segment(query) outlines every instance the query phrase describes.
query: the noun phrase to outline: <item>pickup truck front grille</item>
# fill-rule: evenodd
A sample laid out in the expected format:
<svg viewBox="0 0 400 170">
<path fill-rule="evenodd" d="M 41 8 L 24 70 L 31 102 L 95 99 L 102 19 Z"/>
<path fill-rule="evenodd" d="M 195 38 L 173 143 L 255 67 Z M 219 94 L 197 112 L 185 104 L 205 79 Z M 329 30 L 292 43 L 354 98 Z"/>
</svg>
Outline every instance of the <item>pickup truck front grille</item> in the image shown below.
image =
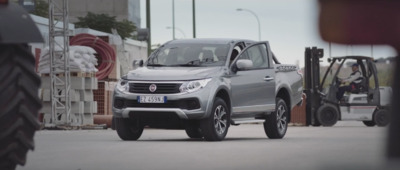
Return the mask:
<svg viewBox="0 0 400 170">
<path fill-rule="evenodd" d="M 200 108 L 200 104 L 199 100 L 195 98 L 191 98 L 178 100 L 172 100 L 168 101 L 165 103 L 138 103 L 138 101 L 136 100 L 130 100 L 126 99 L 116 98 L 114 101 L 114 107 L 120 109 L 128 107 L 133 107 L 152 108 L 177 108 L 189 110 L 192 110 Z"/>
<path fill-rule="evenodd" d="M 180 83 L 129 83 L 129 92 L 133 93 L 150 94 L 169 94 L 180 93 L 179 88 L 182 84 Z M 150 91 L 150 87 L 152 84 L 156 85 L 156 90 L 153 92 Z"/>
</svg>

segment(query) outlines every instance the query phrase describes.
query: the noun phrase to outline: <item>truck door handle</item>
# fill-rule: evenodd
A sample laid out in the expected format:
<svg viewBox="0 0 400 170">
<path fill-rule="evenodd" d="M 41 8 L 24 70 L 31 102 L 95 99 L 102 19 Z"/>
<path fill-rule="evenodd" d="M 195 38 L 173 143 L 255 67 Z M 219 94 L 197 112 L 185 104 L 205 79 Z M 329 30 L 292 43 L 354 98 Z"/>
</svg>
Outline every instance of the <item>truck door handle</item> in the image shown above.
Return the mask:
<svg viewBox="0 0 400 170">
<path fill-rule="evenodd" d="M 274 80 L 274 78 L 269 76 L 266 76 L 264 79 L 264 81 L 269 81 Z"/>
</svg>

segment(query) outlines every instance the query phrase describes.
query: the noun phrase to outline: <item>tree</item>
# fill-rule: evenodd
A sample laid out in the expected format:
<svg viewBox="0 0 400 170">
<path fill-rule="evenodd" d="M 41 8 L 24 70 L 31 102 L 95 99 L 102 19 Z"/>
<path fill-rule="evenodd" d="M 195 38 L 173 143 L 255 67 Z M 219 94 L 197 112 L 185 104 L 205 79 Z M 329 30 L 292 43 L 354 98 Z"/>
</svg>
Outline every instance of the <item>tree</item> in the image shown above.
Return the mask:
<svg viewBox="0 0 400 170">
<path fill-rule="evenodd" d="M 48 18 L 49 16 L 48 12 L 49 10 L 49 5 L 47 1 L 43 0 L 37 0 L 36 2 L 34 11 L 31 12 L 32 14 L 43 17 Z"/>
<path fill-rule="evenodd" d="M 78 17 L 79 21 L 75 23 L 75 27 L 79 28 L 89 28 L 104 32 L 111 33 L 111 28 L 115 28 L 118 32 L 122 39 L 129 38 L 133 38 L 132 32 L 136 31 L 136 27 L 133 22 L 129 21 L 130 20 L 117 21 L 115 16 L 111 16 L 107 14 L 95 14 L 91 12 L 87 12 L 89 13 L 84 17 Z"/>
<path fill-rule="evenodd" d="M 116 28 L 120 36 L 125 39 L 124 37 L 132 38 L 136 38 L 131 34 L 135 31 L 136 31 L 136 27 L 133 22 L 130 21 L 126 19 L 122 20 L 121 22 L 117 22 Z"/>
</svg>

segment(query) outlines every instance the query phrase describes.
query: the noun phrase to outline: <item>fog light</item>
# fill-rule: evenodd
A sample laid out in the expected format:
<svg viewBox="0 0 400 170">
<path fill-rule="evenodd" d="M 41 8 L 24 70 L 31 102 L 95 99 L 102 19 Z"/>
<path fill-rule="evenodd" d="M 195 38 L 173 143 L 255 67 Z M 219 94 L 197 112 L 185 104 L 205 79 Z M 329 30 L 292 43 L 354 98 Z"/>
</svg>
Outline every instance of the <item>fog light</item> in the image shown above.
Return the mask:
<svg viewBox="0 0 400 170">
<path fill-rule="evenodd" d="M 188 100 L 187 102 L 188 110 L 191 110 L 200 108 L 200 106 L 198 100 L 191 99 L 193 100 Z"/>
</svg>

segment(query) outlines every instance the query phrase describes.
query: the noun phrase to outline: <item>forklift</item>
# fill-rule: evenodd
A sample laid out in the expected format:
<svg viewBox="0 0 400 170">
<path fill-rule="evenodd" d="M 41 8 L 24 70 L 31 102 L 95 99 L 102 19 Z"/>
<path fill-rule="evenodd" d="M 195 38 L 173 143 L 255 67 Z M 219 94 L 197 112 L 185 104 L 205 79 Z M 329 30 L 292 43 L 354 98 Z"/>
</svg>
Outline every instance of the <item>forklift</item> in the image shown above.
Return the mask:
<svg viewBox="0 0 400 170">
<path fill-rule="evenodd" d="M 307 96 L 306 115 L 308 125 L 317 126 L 334 126 L 339 120 L 344 121 L 348 120 L 355 121 L 361 121 L 367 126 L 385 126 L 389 124 L 390 118 L 389 111 L 391 107 L 390 102 L 392 91 L 391 87 L 380 87 L 378 82 L 377 71 L 374 59 L 372 57 L 360 56 L 352 56 L 334 57 L 328 58 L 329 66 L 326 70 L 320 82 L 320 60 L 324 54 L 323 50 L 316 47 L 306 48 L 305 55 L 305 67 L 304 71 L 305 81 L 305 89 L 304 91 Z M 341 81 L 338 75 L 343 68 L 350 64 L 358 64 L 362 77 L 360 83 L 343 97 L 340 101 L 335 97 L 341 84 Z"/>
</svg>

